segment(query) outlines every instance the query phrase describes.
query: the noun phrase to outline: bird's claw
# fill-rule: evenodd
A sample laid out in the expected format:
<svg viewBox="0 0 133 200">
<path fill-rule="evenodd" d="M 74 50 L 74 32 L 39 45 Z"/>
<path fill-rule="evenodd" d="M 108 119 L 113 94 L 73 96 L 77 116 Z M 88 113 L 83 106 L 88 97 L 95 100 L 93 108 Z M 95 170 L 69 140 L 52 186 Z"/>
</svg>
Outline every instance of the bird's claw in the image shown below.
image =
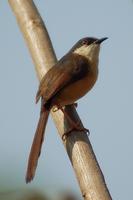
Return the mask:
<svg viewBox="0 0 133 200">
<path fill-rule="evenodd" d="M 85 132 L 90 134 L 89 129 L 87 129 L 83 127 L 77 126 L 78 127 L 73 127 L 62 135 L 62 140 L 65 141 L 67 137 L 69 137 L 72 132 L 74 131 Z"/>
<path fill-rule="evenodd" d="M 52 111 L 54 112 L 56 112 L 60 109 L 56 106 L 53 106 Z"/>
</svg>

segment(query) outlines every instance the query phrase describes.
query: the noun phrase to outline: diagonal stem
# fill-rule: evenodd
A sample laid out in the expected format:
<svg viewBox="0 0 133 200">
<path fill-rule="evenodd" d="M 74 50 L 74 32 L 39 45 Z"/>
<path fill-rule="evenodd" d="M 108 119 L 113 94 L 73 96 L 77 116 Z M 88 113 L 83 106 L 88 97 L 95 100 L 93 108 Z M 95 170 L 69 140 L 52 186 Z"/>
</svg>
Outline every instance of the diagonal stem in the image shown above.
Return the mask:
<svg viewBox="0 0 133 200">
<path fill-rule="evenodd" d="M 50 39 L 48 33 L 44 24 L 34 3 L 32 0 L 8 0 L 11 7 L 16 17 L 19 26 L 25 39 L 33 60 L 35 65 L 36 73 L 37 71 L 38 79 L 40 80 L 49 68 L 54 65 L 57 61 Z M 68 154 L 76 175 L 82 194 L 83 198 L 86 200 L 111 200 L 111 197 L 107 188 L 104 178 L 97 161 L 91 145 L 89 140 L 86 134 L 80 134 L 78 131 L 76 134 L 72 134 L 72 136 L 65 141 L 63 141 L 65 147 Z M 69 129 L 69 122 L 64 124 L 65 117 L 64 119 L 64 114 L 60 111 L 55 113 L 51 113 L 61 138 L 64 132 L 64 129 L 67 130 Z M 70 106 L 71 107 L 67 108 L 70 114 L 76 121 L 80 121 L 79 117 L 74 107 Z"/>
</svg>

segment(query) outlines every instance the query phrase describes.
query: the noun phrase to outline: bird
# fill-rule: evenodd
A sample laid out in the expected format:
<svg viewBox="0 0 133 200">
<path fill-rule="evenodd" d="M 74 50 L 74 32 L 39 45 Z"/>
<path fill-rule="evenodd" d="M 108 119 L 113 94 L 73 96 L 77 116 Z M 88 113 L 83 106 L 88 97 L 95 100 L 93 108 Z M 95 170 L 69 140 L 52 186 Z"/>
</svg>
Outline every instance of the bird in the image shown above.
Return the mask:
<svg viewBox="0 0 133 200">
<path fill-rule="evenodd" d="M 64 114 L 70 121 L 73 127 L 72 130 L 75 129 L 81 131 L 77 124 L 73 123 L 71 119 L 65 112 L 63 108 L 65 106 L 73 104 L 79 99 L 84 96 L 88 92 L 89 92 L 94 85 L 97 79 L 98 75 L 98 67 L 100 47 L 101 43 L 109 38 L 105 37 L 100 39 L 93 37 L 86 37 L 81 39 L 52 67 L 49 70 L 43 77 L 40 83 L 39 88 L 37 92 L 36 99 L 36 104 L 41 98 L 41 108 L 39 121 L 37 127 L 32 144 L 28 161 L 28 165 L 26 175 L 26 183 L 30 182 L 34 178 L 39 156 L 40 156 L 45 130 L 49 115 L 51 109 L 55 107 L 62 110 Z"/>
</svg>

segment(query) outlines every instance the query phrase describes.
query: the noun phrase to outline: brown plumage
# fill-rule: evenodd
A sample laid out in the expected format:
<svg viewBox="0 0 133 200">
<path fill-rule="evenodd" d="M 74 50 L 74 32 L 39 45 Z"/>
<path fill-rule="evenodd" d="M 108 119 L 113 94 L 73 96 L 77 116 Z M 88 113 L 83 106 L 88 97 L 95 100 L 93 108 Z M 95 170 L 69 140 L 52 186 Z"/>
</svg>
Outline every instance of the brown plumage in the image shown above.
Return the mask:
<svg viewBox="0 0 133 200">
<path fill-rule="evenodd" d="M 30 153 L 29 157 L 27 170 L 26 177 L 26 183 L 30 182 L 34 177 L 36 168 L 37 166 L 39 156 L 40 156 L 42 144 L 43 142 L 45 129 L 49 114 L 49 110 L 47 110 L 44 108 L 43 107 L 43 100 L 42 102 L 42 106 L 40 114 L 40 116 L 36 131 L 34 137 Z"/>
<path fill-rule="evenodd" d="M 29 157 L 27 170 L 26 177 L 26 183 L 30 182 L 34 177 L 37 165 L 38 159 L 40 154 L 46 126 L 50 110 L 54 106 L 61 108 L 66 105 L 73 104 L 77 100 L 86 94 L 93 86 L 97 79 L 98 71 L 98 60 L 100 44 L 103 41 L 108 38 L 103 38 L 99 40 L 95 38 L 82 38 L 77 44 L 61 59 L 47 72 L 42 79 L 40 83 L 39 89 L 36 96 L 36 102 L 38 102 L 40 98 L 42 98 L 40 118 L 38 124 L 31 149 Z"/>
<path fill-rule="evenodd" d="M 41 96 L 43 98 L 46 105 L 54 96 L 56 99 L 56 94 L 57 96 L 59 91 L 60 93 L 64 88 L 70 84 L 75 82 L 81 79 L 87 75 L 89 69 L 88 68 L 88 61 L 85 57 L 74 54 L 69 54 L 65 56 L 58 62 L 58 66 L 57 64 L 52 67 L 46 74 L 43 78 L 40 84 L 39 89 L 36 96 L 36 101 L 37 103 Z"/>
<path fill-rule="evenodd" d="M 40 83 L 39 89 L 36 96 L 36 101 L 37 103 L 42 96 L 42 108 L 41 110 L 39 122 L 37 128 L 33 141 L 28 162 L 28 165 L 26 177 L 26 182 L 30 182 L 33 179 L 37 165 L 39 155 L 40 155 L 44 134 L 45 129 L 48 118 L 49 113 L 52 106 L 57 105 L 63 106 L 64 105 L 60 105 L 60 101 L 58 101 L 58 96 L 62 93 L 66 86 L 70 85 L 70 84 L 78 81 L 84 77 L 85 77 L 88 72 L 87 61 L 88 63 L 87 59 L 82 57 L 83 56 L 79 56 L 72 54 L 74 55 L 67 55 L 72 57 L 71 58 L 71 59 L 67 58 L 63 58 L 59 61 L 58 66 L 53 66 L 45 75 Z M 69 67 L 71 64 L 73 68 Z M 77 63 L 78 61 L 78 65 L 77 67 Z M 67 104 L 71 104 L 71 102 L 69 103 Z M 74 58 L 77 57 L 77 59 Z"/>
</svg>

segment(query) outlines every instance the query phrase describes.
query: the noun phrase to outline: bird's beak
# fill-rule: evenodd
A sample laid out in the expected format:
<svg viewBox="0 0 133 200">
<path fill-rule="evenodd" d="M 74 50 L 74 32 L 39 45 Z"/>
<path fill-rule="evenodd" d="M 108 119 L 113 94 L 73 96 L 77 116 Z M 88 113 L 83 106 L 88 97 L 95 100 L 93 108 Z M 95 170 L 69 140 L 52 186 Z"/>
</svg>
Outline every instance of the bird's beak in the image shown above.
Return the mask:
<svg viewBox="0 0 133 200">
<path fill-rule="evenodd" d="M 108 37 L 104 37 L 104 38 L 99 39 L 94 42 L 97 44 L 101 44 L 104 40 L 108 39 Z"/>
</svg>

